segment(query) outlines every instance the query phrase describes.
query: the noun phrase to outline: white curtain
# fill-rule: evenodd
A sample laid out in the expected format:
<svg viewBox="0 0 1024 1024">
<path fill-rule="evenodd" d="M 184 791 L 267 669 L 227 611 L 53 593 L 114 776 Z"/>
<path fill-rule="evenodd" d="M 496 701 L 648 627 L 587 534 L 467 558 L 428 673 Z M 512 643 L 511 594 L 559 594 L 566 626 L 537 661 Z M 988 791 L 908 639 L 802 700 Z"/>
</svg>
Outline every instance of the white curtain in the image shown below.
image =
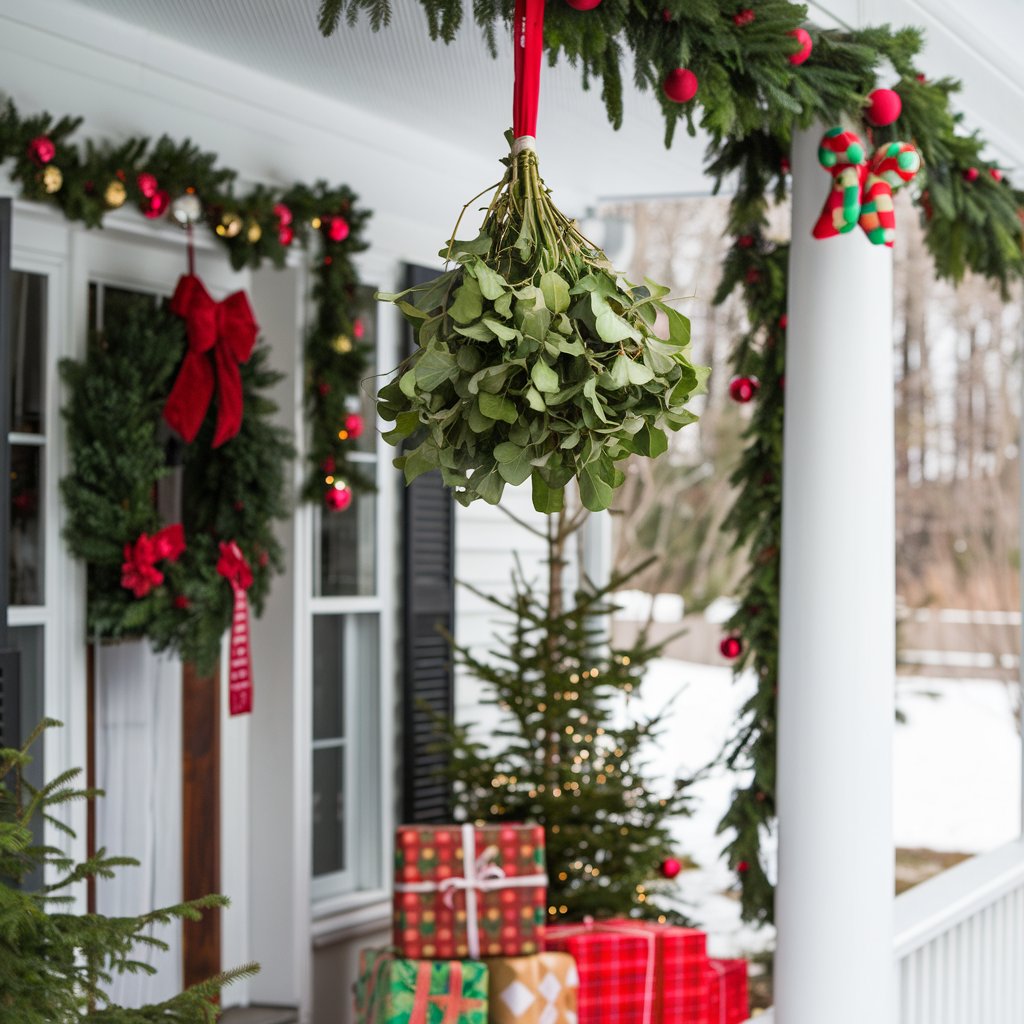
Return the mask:
<svg viewBox="0 0 1024 1024">
<path fill-rule="evenodd" d="M 145 642 L 128 642 L 96 648 L 96 783 L 107 794 L 96 803 L 97 847 L 105 847 L 108 854 L 134 856 L 141 866 L 122 868 L 113 879 L 97 881 L 97 911 L 110 916 L 135 915 L 182 900 L 181 764 L 181 663 L 177 658 L 154 654 Z M 115 979 L 111 994 L 115 1002 L 130 1007 L 163 1000 L 182 989 L 182 944 L 180 924 L 158 929 L 155 935 L 170 945 L 168 951 L 142 950 L 137 958 L 157 968 L 157 975 L 127 974 Z"/>
</svg>

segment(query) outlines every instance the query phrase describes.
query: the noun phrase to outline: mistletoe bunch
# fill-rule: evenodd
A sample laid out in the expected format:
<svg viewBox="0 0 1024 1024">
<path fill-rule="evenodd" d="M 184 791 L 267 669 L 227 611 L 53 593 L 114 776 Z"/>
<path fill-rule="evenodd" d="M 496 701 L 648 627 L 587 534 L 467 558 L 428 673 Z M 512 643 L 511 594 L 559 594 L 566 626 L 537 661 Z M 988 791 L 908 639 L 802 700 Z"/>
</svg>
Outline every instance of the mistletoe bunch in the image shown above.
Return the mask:
<svg viewBox="0 0 1024 1024">
<path fill-rule="evenodd" d="M 624 477 L 616 463 L 634 453 L 656 457 L 667 449 L 666 430 L 676 430 L 697 418 L 684 404 L 702 387 L 706 373 L 689 362 L 689 321 L 665 301 L 668 289 L 650 282 L 633 286 L 613 270 L 604 255 L 555 207 L 539 175 L 535 151 L 527 147 L 508 158 L 506 174 L 489 206 L 479 235 L 471 241 L 452 240 L 442 253 L 459 265 L 431 282 L 396 295 L 378 296 L 397 304 L 414 329 L 418 349 L 379 395 L 380 416 L 396 425 L 385 437 L 392 444 L 406 443 L 405 452 L 395 460 L 409 480 L 437 468 L 463 505 L 479 498 L 496 505 L 506 484 L 518 485 L 531 478 L 535 509 L 548 513 L 562 510 L 564 486 L 577 478 L 583 504 L 593 512 L 607 508 Z M 659 313 L 668 327 L 664 339 L 654 329 Z"/>
<path fill-rule="evenodd" d="M 148 303 L 130 308 L 93 339 L 83 362 L 65 360 L 60 367 L 69 396 L 63 412 L 68 426 L 71 468 L 61 485 L 67 511 L 65 534 L 70 550 L 88 564 L 88 629 L 99 638 L 146 636 L 157 650 L 172 649 L 206 673 L 216 665 L 223 633 L 232 622 L 233 589 L 222 569 L 226 552 L 239 554 L 248 567 L 249 599 L 259 613 L 274 573 L 283 569 L 283 553 L 274 533 L 274 521 L 286 517 L 285 466 L 293 454 L 288 435 L 271 421 L 276 407 L 265 395 L 280 377 L 267 368 L 267 350 L 258 347 L 241 369 L 244 414 L 239 434 L 217 448 L 212 447 L 216 416 L 212 405 L 194 442 L 182 448 L 161 425 L 162 410 L 187 347 L 184 320 Z M 154 500 L 161 482 L 174 471 L 170 462 L 180 460 L 183 494 L 180 523 L 163 526 Z"/>
</svg>

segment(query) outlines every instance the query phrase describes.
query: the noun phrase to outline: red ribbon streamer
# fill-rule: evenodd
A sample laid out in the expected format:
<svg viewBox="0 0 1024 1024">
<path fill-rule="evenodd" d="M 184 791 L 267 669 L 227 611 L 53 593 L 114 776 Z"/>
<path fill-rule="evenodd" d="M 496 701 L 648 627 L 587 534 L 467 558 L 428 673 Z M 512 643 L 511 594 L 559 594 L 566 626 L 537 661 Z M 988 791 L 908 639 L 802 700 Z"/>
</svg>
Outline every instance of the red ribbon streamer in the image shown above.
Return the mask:
<svg viewBox="0 0 1024 1024">
<path fill-rule="evenodd" d="M 221 302 L 214 302 L 198 276 L 190 274 L 181 277 L 170 303 L 170 311 L 186 319 L 188 350 L 163 412 L 165 421 L 189 443 L 194 440 L 203 422 L 216 388 L 218 399 L 216 427 L 212 447 L 218 447 L 238 434 L 242 424 L 243 398 L 240 364 L 247 362 L 255 344 L 258 328 L 246 295 L 241 291 L 234 293 Z"/>
<path fill-rule="evenodd" d="M 544 0 L 516 0 L 514 19 L 514 48 L 515 58 L 514 73 L 513 129 L 515 138 L 526 136 L 536 136 L 536 129 L 539 99 L 541 56 L 543 49 Z"/>
<path fill-rule="evenodd" d="M 229 650 L 229 708 L 231 716 L 252 712 L 253 691 L 250 639 L 250 626 L 246 590 L 253 584 L 253 575 L 250 567 L 236 541 L 220 543 L 220 555 L 217 565 L 217 572 L 229 582 L 233 590 L 234 600 Z"/>
<path fill-rule="evenodd" d="M 176 561 L 186 548 L 182 523 L 166 526 L 151 536 L 142 533 L 134 544 L 125 544 L 121 583 L 122 587 L 131 590 L 135 598 L 142 598 L 164 581 L 164 575 L 156 566 L 156 562 L 164 560 Z"/>
</svg>

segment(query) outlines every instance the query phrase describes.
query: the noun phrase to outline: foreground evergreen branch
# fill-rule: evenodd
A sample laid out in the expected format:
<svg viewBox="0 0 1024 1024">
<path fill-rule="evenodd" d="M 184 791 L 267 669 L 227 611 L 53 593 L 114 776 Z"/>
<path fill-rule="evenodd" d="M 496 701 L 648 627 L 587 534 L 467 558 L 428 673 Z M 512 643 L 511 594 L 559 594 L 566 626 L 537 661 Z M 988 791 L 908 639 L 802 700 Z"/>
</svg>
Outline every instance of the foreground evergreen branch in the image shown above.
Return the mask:
<svg viewBox="0 0 1024 1024">
<path fill-rule="evenodd" d="M 106 991 L 118 974 L 155 974 L 155 969 L 138 956 L 147 949 L 168 949 L 153 930 L 183 920 L 199 920 L 204 910 L 229 905 L 226 897 L 212 896 L 158 909 L 136 917 L 111 918 L 100 914 L 73 913 L 73 888 L 92 878 L 113 878 L 119 868 L 138 864 L 132 858 L 108 856 L 103 849 L 79 863 L 59 849 L 34 839 L 46 825 L 72 840 L 75 835 L 62 820 L 61 811 L 73 802 L 95 800 L 101 792 L 78 788 L 80 769 L 66 772 L 37 789 L 26 780 L 24 772 L 31 759 L 29 751 L 44 730 L 61 724 L 47 719 L 33 733 L 21 749 L 0 748 L 0 1020 L 14 1024 L 69 1024 L 78 1020 L 106 1024 L 212 1024 L 220 1014 L 215 999 L 230 982 L 254 974 L 259 968 L 253 964 L 224 972 L 161 1003 L 130 1010 L 112 1003 Z M 29 877 L 42 873 L 46 883 L 30 888 Z"/>
<path fill-rule="evenodd" d="M 459 265 L 426 285 L 379 298 L 395 302 L 415 331 L 417 351 L 379 393 L 380 416 L 396 425 L 385 437 L 391 444 L 407 443 L 396 461 L 409 481 L 436 468 L 464 505 L 478 498 L 496 505 L 506 484 L 518 485 L 532 478 L 534 507 L 543 513 L 561 510 L 565 485 L 578 479 L 583 506 L 595 511 L 607 508 L 624 477 L 616 463 L 634 453 L 654 457 L 667 450 L 667 434 L 697 419 L 685 403 L 702 389 L 707 371 L 689 362 L 689 321 L 667 303 L 668 289 L 649 281 L 635 287 L 614 271 L 604 255 L 555 207 L 539 175 L 535 151 L 526 148 L 506 159 L 507 171 L 488 208 L 479 235 L 471 241 L 452 240 L 441 253 Z M 668 336 L 662 339 L 653 330 L 659 312 L 667 323 Z"/>
</svg>

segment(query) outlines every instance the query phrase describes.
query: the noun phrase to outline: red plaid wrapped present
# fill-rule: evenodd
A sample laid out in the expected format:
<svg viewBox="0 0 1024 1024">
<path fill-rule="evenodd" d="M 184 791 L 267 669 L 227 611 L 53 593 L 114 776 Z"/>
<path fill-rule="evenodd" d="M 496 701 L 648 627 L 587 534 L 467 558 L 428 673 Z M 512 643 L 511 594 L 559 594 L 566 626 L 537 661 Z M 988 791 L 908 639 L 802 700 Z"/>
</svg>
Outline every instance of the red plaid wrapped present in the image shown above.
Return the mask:
<svg viewBox="0 0 1024 1024">
<path fill-rule="evenodd" d="M 741 1024 L 749 1018 L 749 1007 L 747 961 L 740 959 L 712 959 L 708 961 L 705 971 L 707 990 L 707 1012 L 701 1024 Z"/>
<path fill-rule="evenodd" d="M 578 1001 L 579 1024 L 703 1024 L 707 995 L 707 962 L 705 934 L 694 929 L 623 919 L 546 927 L 543 939 L 544 949 L 568 952 L 576 958 L 580 982 Z"/>
<path fill-rule="evenodd" d="M 397 829 L 395 851 L 394 942 L 403 957 L 414 959 L 477 959 L 483 956 L 517 956 L 539 952 L 539 932 L 546 915 L 546 883 L 543 827 L 516 823 L 495 825 L 402 826 Z"/>
</svg>

